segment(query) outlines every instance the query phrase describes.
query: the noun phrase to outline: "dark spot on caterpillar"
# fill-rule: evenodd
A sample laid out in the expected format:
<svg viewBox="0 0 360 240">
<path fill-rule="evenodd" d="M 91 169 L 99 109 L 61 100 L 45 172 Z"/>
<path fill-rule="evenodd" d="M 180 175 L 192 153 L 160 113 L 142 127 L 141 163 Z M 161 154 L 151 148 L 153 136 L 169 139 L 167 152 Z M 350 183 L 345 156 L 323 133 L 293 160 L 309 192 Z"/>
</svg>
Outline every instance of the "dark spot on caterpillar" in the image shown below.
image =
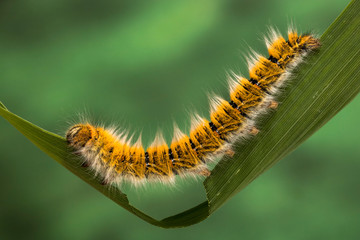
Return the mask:
<svg viewBox="0 0 360 240">
<path fill-rule="evenodd" d="M 173 154 L 171 148 L 169 148 L 168 151 L 169 158 L 173 163 L 174 159 Z"/>
<path fill-rule="evenodd" d="M 209 125 L 212 130 L 213 131 L 217 133 L 218 133 L 218 130 L 215 125 L 211 122 L 209 122 Z"/>
<path fill-rule="evenodd" d="M 256 80 L 251 78 L 250 77 L 249 82 L 255 85 L 259 86 L 259 82 Z"/>
<path fill-rule="evenodd" d="M 238 105 L 232 101 L 229 102 L 229 103 L 234 109 L 238 109 Z"/>
<path fill-rule="evenodd" d="M 197 151 L 196 148 L 196 147 L 192 140 L 190 138 L 189 141 L 190 145 L 193 150 Z"/>
<path fill-rule="evenodd" d="M 147 152 L 145 152 L 145 161 L 146 169 L 147 171 L 150 164 L 149 163 L 149 153 Z"/>
<path fill-rule="evenodd" d="M 270 55 L 268 59 L 269 60 L 274 63 L 278 64 L 278 59 L 277 59 L 274 57 Z M 288 42 L 288 41 L 287 40 L 287 42 Z"/>
<path fill-rule="evenodd" d="M 286 43 L 292 48 L 293 47 L 289 40 L 287 40 Z M 270 59 L 271 55 L 269 58 L 270 62 L 271 60 Z"/>
</svg>

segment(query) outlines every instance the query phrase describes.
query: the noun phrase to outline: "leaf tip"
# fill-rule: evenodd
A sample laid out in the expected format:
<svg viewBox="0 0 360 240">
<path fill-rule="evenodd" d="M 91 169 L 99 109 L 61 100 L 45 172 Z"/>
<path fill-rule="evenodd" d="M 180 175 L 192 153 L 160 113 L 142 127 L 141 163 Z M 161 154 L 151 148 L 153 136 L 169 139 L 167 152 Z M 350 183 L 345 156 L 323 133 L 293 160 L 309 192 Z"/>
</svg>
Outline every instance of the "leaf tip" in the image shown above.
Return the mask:
<svg viewBox="0 0 360 240">
<path fill-rule="evenodd" d="M 6 110 L 8 110 L 4 104 L 0 101 L 0 107 Z"/>
</svg>

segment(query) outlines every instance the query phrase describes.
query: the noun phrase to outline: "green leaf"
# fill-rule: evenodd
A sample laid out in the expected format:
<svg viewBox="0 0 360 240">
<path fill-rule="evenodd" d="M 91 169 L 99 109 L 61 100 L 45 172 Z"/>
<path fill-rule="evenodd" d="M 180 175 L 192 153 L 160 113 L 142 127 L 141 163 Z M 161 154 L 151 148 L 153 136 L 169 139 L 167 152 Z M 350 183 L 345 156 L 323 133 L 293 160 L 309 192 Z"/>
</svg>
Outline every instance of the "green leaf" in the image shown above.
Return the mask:
<svg viewBox="0 0 360 240">
<path fill-rule="evenodd" d="M 154 225 L 166 228 L 188 226 L 204 220 L 229 199 L 286 155 L 292 151 L 328 121 L 348 103 L 353 99 L 360 90 L 360 1 L 356 0 L 352 2 L 321 37 L 322 46 L 319 52 L 311 55 L 306 60 L 306 64 L 302 64 L 295 75 L 296 76 L 279 97 L 280 106 L 277 110 L 263 117 L 258 126 L 261 131 L 258 135 L 245 143 L 239 143 L 235 149 L 236 153 L 233 158 L 223 160 L 218 164 L 204 183 L 208 199 L 199 205 L 186 211 L 159 221 L 138 210 L 129 203 L 127 196 L 118 189 L 111 189 L 101 184 L 101 179 L 93 177 L 93 173 L 86 169 L 81 167 L 81 160 L 73 155 L 68 148 L 64 138 L 42 129 L 12 113 L 0 102 L 0 115 L 4 118 L 39 148 L 69 170 L 109 198 L 127 210 L 146 221 Z"/>
<path fill-rule="evenodd" d="M 246 186 L 262 173 L 296 148 L 329 120 L 357 95 L 360 89 L 360 1 L 353 1 L 321 37 L 322 46 L 319 52 L 306 59 L 306 63 L 302 65 L 295 77 L 279 98 L 280 107 L 274 112 L 265 117 L 259 127 L 261 131 L 251 142 L 236 147 L 236 155 L 228 161 L 224 161 L 215 168 L 211 175 L 204 183 L 206 190 L 211 213 L 225 203 L 228 199 Z"/>
</svg>

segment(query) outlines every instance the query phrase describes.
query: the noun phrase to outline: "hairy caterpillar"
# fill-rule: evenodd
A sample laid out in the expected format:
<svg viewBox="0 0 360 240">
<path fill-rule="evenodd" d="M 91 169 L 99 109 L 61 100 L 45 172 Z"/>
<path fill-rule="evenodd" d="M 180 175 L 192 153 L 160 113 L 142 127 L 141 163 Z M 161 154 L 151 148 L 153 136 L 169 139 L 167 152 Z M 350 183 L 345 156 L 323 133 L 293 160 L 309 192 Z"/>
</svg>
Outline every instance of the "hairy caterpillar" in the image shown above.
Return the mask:
<svg viewBox="0 0 360 240">
<path fill-rule="evenodd" d="M 238 76 L 229 81 L 230 93 L 230 101 L 217 97 L 211 98 L 211 108 L 210 121 L 198 116 L 193 117 L 189 136 L 185 135 L 175 126 L 173 139 L 170 148 L 165 142 L 161 135 L 157 135 L 151 145 L 145 150 L 142 145 L 140 136 L 136 143 L 132 144 L 125 134 L 118 134 L 114 131 L 86 123 L 76 124 L 69 129 L 66 135 L 67 142 L 74 150 L 84 158 L 85 164 L 89 166 L 104 179 L 104 183 L 109 184 L 115 183 L 119 184 L 125 180 L 131 181 L 135 186 L 150 181 L 158 181 L 166 183 L 174 183 L 176 175 L 208 176 L 211 172 L 207 169 L 207 165 L 214 157 L 224 154 L 233 155 L 231 148 L 236 139 L 257 133 L 255 126 L 257 117 L 269 108 L 277 108 L 277 103 L 274 99 L 278 91 L 290 75 L 291 71 L 301 60 L 305 55 L 320 46 L 319 40 L 311 34 L 298 34 L 295 30 L 289 29 L 287 41 L 277 31 L 271 29 L 269 38 L 265 38 L 269 55 L 268 59 L 255 53 L 248 60 L 250 79 Z"/>
</svg>

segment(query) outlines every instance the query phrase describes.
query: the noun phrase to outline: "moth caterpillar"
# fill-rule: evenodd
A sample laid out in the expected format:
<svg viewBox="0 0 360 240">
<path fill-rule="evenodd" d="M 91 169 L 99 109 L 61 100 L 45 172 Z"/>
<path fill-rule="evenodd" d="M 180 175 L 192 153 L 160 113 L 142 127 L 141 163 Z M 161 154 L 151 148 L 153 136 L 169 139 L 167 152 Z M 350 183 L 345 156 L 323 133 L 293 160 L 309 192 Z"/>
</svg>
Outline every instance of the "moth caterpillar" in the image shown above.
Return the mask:
<svg viewBox="0 0 360 240">
<path fill-rule="evenodd" d="M 259 131 L 255 128 L 257 118 L 269 108 L 276 108 L 278 103 L 274 100 L 278 91 L 289 78 L 292 69 L 299 64 L 304 56 L 321 45 L 318 38 L 310 34 L 298 34 L 294 29 L 289 29 L 287 41 L 275 30 L 271 28 L 269 36 L 265 40 L 269 55 L 268 59 L 255 53 L 248 59 L 249 73 L 249 79 L 235 75 L 234 79 L 229 80 L 230 100 L 225 100 L 219 97 L 215 97 L 210 100 L 211 104 L 210 121 L 197 115 L 192 118 L 191 129 L 189 135 L 184 135 L 175 125 L 173 139 L 169 147 L 165 142 L 161 135 L 157 135 L 151 145 L 145 150 L 141 143 L 141 137 L 133 144 L 125 134 L 117 134 L 116 131 L 87 123 L 80 123 L 73 126 L 66 132 L 66 139 L 70 147 L 83 157 L 86 164 L 104 179 L 105 184 L 119 184 L 125 181 L 129 181 L 136 185 L 143 184 L 150 181 L 158 181 L 166 183 L 174 183 L 176 175 L 208 176 L 210 172 L 206 166 L 213 158 L 223 154 L 234 154 L 231 149 L 232 145 L 238 138 L 254 135 Z"/>
</svg>

